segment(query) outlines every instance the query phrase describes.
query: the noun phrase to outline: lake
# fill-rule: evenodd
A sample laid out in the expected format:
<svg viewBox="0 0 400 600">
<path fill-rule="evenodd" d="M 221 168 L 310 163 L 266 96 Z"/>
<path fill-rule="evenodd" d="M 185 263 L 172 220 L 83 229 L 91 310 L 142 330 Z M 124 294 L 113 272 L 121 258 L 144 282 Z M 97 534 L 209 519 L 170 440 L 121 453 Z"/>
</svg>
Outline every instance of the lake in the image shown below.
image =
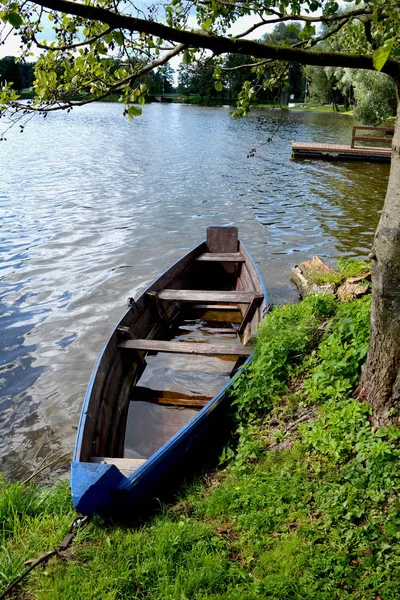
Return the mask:
<svg viewBox="0 0 400 600">
<path fill-rule="evenodd" d="M 289 282 L 291 266 L 317 254 L 332 263 L 337 256 L 367 257 L 383 203 L 389 171 L 387 164 L 290 160 L 292 140 L 350 143 L 352 119 L 348 116 L 302 111 L 255 110 L 248 119 L 233 121 L 227 109 L 168 104 L 145 105 L 143 116 L 129 124 L 122 115 L 122 106 L 114 103 L 92 105 L 66 113 L 52 113 L 45 118 L 36 116 L 21 135 L 17 127 L 6 133 L 7 141 L 0 143 L 0 211 L 1 215 L 0 312 L 1 347 L 0 352 L 0 469 L 11 479 L 25 477 L 44 456 L 58 452 L 70 455 L 87 382 L 97 356 L 110 330 L 121 316 L 128 296 L 136 296 L 157 276 L 204 237 L 208 225 L 238 225 L 240 235 L 258 265 L 275 303 L 292 301 L 297 297 Z"/>
</svg>

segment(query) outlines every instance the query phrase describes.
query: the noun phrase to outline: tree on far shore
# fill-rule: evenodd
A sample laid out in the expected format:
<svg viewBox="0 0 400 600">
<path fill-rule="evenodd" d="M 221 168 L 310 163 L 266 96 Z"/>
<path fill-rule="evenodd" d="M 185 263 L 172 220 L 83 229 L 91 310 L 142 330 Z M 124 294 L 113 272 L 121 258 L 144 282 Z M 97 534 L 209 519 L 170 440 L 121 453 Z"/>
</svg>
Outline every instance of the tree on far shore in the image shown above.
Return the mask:
<svg viewBox="0 0 400 600">
<path fill-rule="evenodd" d="M 8 82 L 13 90 L 21 91 L 22 89 L 31 87 L 33 83 L 33 63 L 26 63 L 16 62 L 16 58 L 13 56 L 7 56 L 0 59 L 0 86 Z"/>
<path fill-rule="evenodd" d="M 359 396 L 371 404 L 375 424 L 380 425 L 391 422 L 399 423 L 400 399 L 400 82 L 400 11 L 398 0 L 367 0 L 363 3 L 349 4 L 343 10 L 335 0 L 306 0 L 303 4 L 293 0 L 242 0 L 172 0 L 163 4 L 135 7 L 132 3 L 107 0 L 87 0 L 83 3 L 70 0 L 3 0 L 0 17 L 7 26 L 15 28 L 21 37 L 24 56 L 28 57 L 33 45 L 43 50 L 35 69 L 36 100 L 21 110 L 49 111 L 74 107 L 118 93 L 130 118 L 141 113 L 138 104 L 145 102 L 146 86 L 138 82 L 141 76 L 165 64 L 174 56 L 182 55 L 185 65 L 194 62 L 199 49 L 210 50 L 218 64 L 214 71 L 215 86 L 218 92 L 224 85 L 223 54 L 250 55 L 259 74 L 268 70 L 273 81 L 286 73 L 286 63 L 385 72 L 392 78 L 397 92 L 397 120 L 393 143 L 390 176 L 386 198 L 371 254 L 373 286 L 371 316 L 371 338 L 366 366 L 362 377 Z M 287 44 L 268 43 L 247 39 L 250 34 L 256 35 L 266 24 L 272 25 L 302 22 L 301 41 Z M 245 82 L 238 101 L 238 115 L 246 115 L 254 97 L 254 90 L 250 82 Z M 16 91 L 4 86 L 0 92 L 0 110 L 18 106 Z M 44 42 L 40 25 L 49 21 L 54 25 L 54 41 Z M 318 44 L 337 37 L 341 38 L 341 50 L 321 50 Z M 115 60 L 119 60 L 119 68 L 113 69 Z M 72 100 L 78 92 L 81 96 L 78 101 Z M 235 35 L 228 31 L 235 24 Z M 197 28 L 193 24 L 194 14 L 197 21 Z"/>
</svg>

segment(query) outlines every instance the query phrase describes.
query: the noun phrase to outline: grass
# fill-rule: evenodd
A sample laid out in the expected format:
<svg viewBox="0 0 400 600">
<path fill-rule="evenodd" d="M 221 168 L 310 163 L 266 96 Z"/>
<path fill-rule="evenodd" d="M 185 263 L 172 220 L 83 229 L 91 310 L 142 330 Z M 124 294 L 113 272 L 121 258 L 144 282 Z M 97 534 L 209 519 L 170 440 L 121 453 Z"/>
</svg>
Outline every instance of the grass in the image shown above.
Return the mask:
<svg viewBox="0 0 400 600">
<path fill-rule="evenodd" d="M 338 105 L 338 111 L 334 110 L 332 104 L 325 105 L 307 101 L 306 103 L 294 107 L 290 107 L 291 110 L 307 110 L 319 112 L 329 112 L 337 114 L 352 114 L 352 109 L 346 111 L 343 105 Z"/>
<path fill-rule="evenodd" d="M 196 480 L 180 491 L 177 500 L 149 519 L 131 528 L 93 520 L 76 538 L 71 548 L 31 574 L 21 589 L 21 598 L 47 600 L 54 599 L 239 600 L 274 599 L 329 600 L 397 600 L 400 575 L 399 431 L 391 427 L 376 431 L 370 426 L 370 407 L 352 398 L 366 354 L 369 334 L 369 296 L 343 304 L 331 296 L 307 297 L 302 303 L 275 308 L 259 332 L 255 359 L 234 385 L 233 396 L 237 433 L 221 457 L 221 468 Z M 56 546 L 65 534 L 73 514 L 67 486 L 63 483 L 50 490 L 2 482 L 0 490 L 0 514 L 3 525 L 0 560 L 0 581 L 4 586 L 23 569 L 22 562 Z"/>
</svg>

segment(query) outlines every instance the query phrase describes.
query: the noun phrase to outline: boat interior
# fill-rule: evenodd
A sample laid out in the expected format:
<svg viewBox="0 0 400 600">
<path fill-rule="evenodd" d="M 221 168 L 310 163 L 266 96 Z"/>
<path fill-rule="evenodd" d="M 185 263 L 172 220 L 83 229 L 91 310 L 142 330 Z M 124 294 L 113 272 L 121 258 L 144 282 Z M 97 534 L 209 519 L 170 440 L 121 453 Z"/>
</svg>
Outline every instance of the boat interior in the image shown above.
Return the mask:
<svg viewBox="0 0 400 600">
<path fill-rule="evenodd" d="M 90 392 L 88 419 L 84 432 L 80 461 L 114 463 L 125 475 L 131 474 L 187 423 L 225 386 L 251 353 L 251 342 L 265 309 L 264 290 L 254 266 L 238 239 L 236 228 L 208 228 L 206 242 L 197 247 L 163 275 L 131 306 L 111 337 L 105 349 Z"/>
</svg>

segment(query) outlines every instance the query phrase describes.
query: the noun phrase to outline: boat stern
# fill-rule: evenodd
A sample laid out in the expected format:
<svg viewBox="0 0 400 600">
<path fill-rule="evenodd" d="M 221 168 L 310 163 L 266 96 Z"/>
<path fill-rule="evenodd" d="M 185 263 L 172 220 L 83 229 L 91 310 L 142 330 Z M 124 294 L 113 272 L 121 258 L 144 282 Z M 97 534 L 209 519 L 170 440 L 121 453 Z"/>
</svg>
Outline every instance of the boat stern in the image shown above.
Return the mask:
<svg viewBox="0 0 400 600">
<path fill-rule="evenodd" d="M 77 511 L 85 515 L 100 513 L 104 514 L 110 512 L 116 500 L 117 488 L 125 478 L 121 473 L 116 466 L 104 463 L 90 463 L 74 461 L 71 466 L 71 493 L 74 506 Z"/>
</svg>

